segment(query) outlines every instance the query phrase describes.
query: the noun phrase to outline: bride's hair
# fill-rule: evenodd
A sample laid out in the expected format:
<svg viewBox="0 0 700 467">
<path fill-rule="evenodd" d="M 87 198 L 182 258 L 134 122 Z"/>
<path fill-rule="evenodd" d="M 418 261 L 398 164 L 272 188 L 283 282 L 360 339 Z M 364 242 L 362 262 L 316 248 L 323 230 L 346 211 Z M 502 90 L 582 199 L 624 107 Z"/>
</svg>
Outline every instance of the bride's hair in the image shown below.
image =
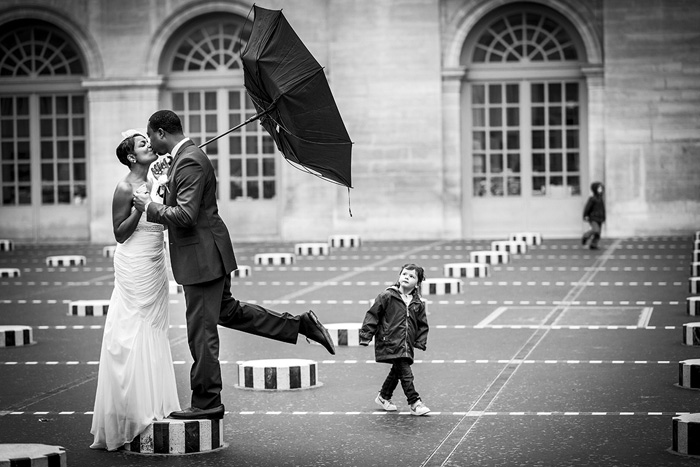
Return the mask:
<svg viewBox="0 0 700 467">
<path fill-rule="evenodd" d="M 131 164 L 128 159 L 128 155 L 133 154 L 135 145 L 135 136 L 144 136 L 139 134 L 135 134 L 125 138 L 116 148 L 116 154 L 120 162 L 130 168 Z"/>
</svg>

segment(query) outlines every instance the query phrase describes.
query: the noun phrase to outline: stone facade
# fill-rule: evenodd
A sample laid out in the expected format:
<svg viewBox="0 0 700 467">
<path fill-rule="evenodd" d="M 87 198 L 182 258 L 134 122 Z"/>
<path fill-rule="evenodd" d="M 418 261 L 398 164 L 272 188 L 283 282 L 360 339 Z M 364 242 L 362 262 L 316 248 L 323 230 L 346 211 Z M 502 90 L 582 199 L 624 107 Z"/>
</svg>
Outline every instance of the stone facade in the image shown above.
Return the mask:
<svg viewBox="0 0 700 467">
<path fill-rule="evenodd" d="M 488 225 L 473 226 L 472 208 L 478 207 L 470 191 L 470 155 L 465 143 L 469 113 L 464 96 L 468 89 L 469 71 L 461 59 L 466 38 L 483 17 L 497 8 L 524 3 L 507 0 L 278 0 L 259 5 L 271 9 L 282 8 L 287 19 L 323 67 L 353 143 L 353 189 L 349 192 L 280 163 L 277 197 L 271 212 L 229 202 L 221 211 L 232 212 L 229 224 L 234 240 L 320 240 L 332 234 L 359 234 L 368 239 L 398 239 L 500 237 L 525 227 L 553 236 L 572 237 L 581 233 L 580 213 L 591 181 L 599 180 L 607 185 L 608 221 L 604 235 L 652 235 L 696 230 L 700 223 L 700 48 L 698 29 L 700 4 L 692 0 L 538 0 L 532 3 L 555 11 L 572 24 L 586 53 L 578 67 L 585 86 L 584 148 L 586 152 L 582 195 L 564 205 L 570 212 L 562 218 L 538 217 L 540 213 L 516 212 Z M 0 206 L 0 236 L 29 240 L 85 239 L 97 243 L 112 243 L 111 200 L 114 185 L 126 173 L 113 154 L 121 131 L 131 127 L 144 128 L 149 115 L 163 104 L 163 90 L 169 77 L 163 72 L 162 55 L 179 28 L 197 16 L 224 13 L 247 17 L 252 1 L 165 0 L 159 1 L 45 0 L 0 0 L 0 26 L 20 18 L 46 21 L 64 30 L 76 43 L 87 65 L 82 87 L 87 92 L 89 161 L 86 233 L 48 238 L 34 234 L 32 211 Z M 14 83 L 0 78 L 0 96 L 14 92 Z M 558 205 L 536 200 L 535 210 L 556 211 Z M 507 200 L 496 200 L 495 208 L 509 210 Z"/>
</svg>

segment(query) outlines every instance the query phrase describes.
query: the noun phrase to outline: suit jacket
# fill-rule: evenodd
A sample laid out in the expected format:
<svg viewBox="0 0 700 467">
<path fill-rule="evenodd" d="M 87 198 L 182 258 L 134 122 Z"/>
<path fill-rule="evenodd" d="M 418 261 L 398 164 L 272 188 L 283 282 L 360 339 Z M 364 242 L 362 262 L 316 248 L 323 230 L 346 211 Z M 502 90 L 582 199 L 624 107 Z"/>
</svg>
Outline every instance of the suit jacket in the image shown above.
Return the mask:
<svg viewBox="0 0 700 467">
<path fill-rule="evenodd" d="M 174 156 L 169 173 L 168 188 L 163 204 L 153 202 L 148 207 L 147 220 L 167 226 L 172 267 L 175 280 L 182 285 L 189 285 L 207 282 L 224 276 L 237 268 L 234 252 L 228 229 L 219 215 L 216 197 L 216 178 L 213 166 L 205 153 L 191 141 L 186 141 Z"/>
</svg>

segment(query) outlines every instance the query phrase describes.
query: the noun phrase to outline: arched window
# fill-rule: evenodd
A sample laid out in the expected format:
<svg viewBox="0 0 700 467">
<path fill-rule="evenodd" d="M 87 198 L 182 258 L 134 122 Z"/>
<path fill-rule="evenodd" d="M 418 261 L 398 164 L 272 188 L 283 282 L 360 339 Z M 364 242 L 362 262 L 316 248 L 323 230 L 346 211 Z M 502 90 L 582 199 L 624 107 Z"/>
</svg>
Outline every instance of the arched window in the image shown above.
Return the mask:
<svg viewBox="0 0 700 467">
<path fill-rule="evenodd" d="M 3 25 L 0 35 L 0 82 L 12 84 L 16 92 L 0 94 L 0 206 L 30 205 L 38 198 L 42 205 L 69 204 L 84 204 L 87 195 L 86 140 L 86 116 L 85 93 L 79 84 L 86 68 L 75 44 L 63 31 L 48 23 L 37 20 L 20 20 Z"/>
<path fill-rule="evenodd" d="M 243 69 L 240 54 L 246 43 L 243 30 L 244 20 L 233 15 L 223 14 L 200 18 L 180 29 L 167 48 L 161 66 L 167 74 L 172 108 L 180 117 L 187 134 L 198 144 L 209 140 L 255 115 L 255 109 L 243 86 Z M 220 201 L 231 201 L 240 199 L 257 200 L 274 199 L 277 191 L 275 154 L 276 150 L 273 140 L 258 123 L 251 123 L 206 146 L 205 150 L 216 168 L 219 185 L 218 194 Z"/>
<path fill-rule="evenodd" d="M 472 63 L 495 62 L 559 61 L 568 60 L 577 60 L 578 56 L 576 48 L 566 29 L 560 24 L 546 14 L 525 11 L 521 11 L 495 20 L 486 27 L 477 41 L 473 51 Z"/>
</svg>

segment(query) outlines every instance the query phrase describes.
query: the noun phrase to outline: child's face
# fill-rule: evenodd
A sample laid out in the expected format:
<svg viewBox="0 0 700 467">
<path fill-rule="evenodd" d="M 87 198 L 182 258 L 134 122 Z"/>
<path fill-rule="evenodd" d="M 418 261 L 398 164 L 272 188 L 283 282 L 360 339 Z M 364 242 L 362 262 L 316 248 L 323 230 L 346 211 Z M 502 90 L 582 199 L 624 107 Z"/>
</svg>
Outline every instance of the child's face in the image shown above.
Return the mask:
<svg viewBox="0 0 700 467">
<path fill-rule="evenodd" d="M 418 280 L 417 272 L 414 270 L 405 269 L 404 267 L 401 272 L 399 278 L 399 283 L 402 288 L 406 291 L 411 290 L 417 286 Z"/>
</svg>

